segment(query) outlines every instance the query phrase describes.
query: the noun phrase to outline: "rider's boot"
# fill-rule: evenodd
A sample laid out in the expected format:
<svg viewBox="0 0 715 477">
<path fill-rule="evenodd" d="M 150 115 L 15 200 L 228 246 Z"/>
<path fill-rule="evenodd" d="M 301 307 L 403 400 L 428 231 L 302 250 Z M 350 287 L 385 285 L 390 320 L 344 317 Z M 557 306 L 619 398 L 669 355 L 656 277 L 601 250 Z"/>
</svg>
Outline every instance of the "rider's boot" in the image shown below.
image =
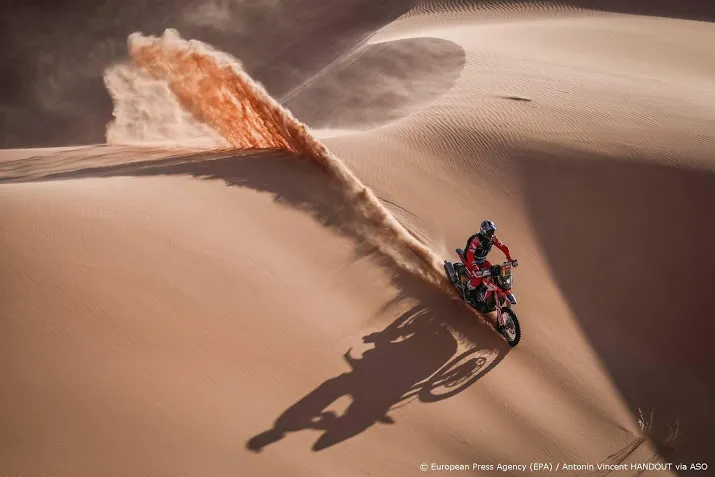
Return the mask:
<svg viewBox="0 0 715 477">
<path fill-rule="evenodd" d="M 474 305 L 478 304 L 481 301 L 483 301 L 484 293 L 485 292 L 484 288 L 481 284 L 476 287 L 472 286 L 471 282 L 468 282 L 467 285 L 466 294 L 469 301 Z"/>
</svg>

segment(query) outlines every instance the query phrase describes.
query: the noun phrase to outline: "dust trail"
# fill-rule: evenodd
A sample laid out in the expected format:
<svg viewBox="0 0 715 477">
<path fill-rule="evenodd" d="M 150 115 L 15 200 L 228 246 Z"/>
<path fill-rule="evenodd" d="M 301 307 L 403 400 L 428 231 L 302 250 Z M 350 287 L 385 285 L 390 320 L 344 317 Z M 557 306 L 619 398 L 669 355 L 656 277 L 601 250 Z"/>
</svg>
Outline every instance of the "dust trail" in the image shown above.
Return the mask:
<svg viewBox="0 0 715 477">
<path fill-rule="evenodd" d="M 243 149 L 255 148 L 284 150 L 307 158 L 343 185 L 347 200 L 359 212 L 363 223 L 355 225 L 363 238 L 391 258 L 400 266 L 432 284 L 451 290 L 443 273 L 441 260 L 433 251 L 410 234 L 380 202 L 373 193 L 350 170 L 310 133 L 309 129 L 268 94 L 266 90 L 243 70 L 238 60 L 199 41 L 182 39 L 176 31 L 169 29 L 161 37 L 145 36 L 135 32 L 128 39 L 129 54 L 134 64 L 154 80 L 164 82 L 184 109 L 215 130 L 233 147 Z"/>
<path fill-rule="evenodd" d="M 114 103 L 114 120 L 107 126 L 106 137 L 107 143 L 124 145 L 131 144 L 151 145 L 167 144 L 174 145 L 178 142 L 184 145 L 211 147 L 224 147 L 228 146 L 224 138 L 209 126 L 199 121 L 189 112 L 179 106 L 175 97 L 165 82 L 152 77 L 133 64 L 117 64 L 104 71 L 104 81 Z"/>
</svg>

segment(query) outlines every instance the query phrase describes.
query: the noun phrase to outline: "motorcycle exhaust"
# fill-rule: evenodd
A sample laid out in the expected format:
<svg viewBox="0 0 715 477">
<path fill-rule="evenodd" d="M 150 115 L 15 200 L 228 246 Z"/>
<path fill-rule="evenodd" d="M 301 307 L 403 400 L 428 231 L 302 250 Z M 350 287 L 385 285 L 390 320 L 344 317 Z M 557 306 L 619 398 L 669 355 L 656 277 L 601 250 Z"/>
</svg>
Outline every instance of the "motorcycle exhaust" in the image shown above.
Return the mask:
<svg viewBox="0 0 715 477">
<path fill-rule="evenodd" d="M 446 260 L 445 259 L 444 266 L 445 270 L 449 278 L 452 282 L 453 283 L 457 283 L 457 276 L 456 272 L 452 263 Z"/>
</svg>

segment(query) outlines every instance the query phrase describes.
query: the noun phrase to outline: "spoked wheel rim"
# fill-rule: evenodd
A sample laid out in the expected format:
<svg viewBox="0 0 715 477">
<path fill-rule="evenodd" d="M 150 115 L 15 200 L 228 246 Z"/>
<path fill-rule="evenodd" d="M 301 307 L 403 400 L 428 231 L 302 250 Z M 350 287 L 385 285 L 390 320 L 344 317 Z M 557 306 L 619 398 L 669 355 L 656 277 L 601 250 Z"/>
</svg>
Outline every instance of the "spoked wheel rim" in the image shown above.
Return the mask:
<svg viewBox="0 0 715 477">
<path fill-rule="evenodd" d="M 519 323 L 517 318 L 513 311 L 510 308 L 506 307 L 502 311 L 502 318 L 504 322 L 504 326 L 499 326 L 499 330 L 506 339 L 511 347 L 516 346 L 521 338 L 521 333 Z"/>
<path fill-rule="evenodd" d="M 515 341 L 517 333 L 515 323 L 510 313 L 504 313 L 505 317 L 505 324 L 502 328 L 502 331 L 510 342 Z"/>
</svg>

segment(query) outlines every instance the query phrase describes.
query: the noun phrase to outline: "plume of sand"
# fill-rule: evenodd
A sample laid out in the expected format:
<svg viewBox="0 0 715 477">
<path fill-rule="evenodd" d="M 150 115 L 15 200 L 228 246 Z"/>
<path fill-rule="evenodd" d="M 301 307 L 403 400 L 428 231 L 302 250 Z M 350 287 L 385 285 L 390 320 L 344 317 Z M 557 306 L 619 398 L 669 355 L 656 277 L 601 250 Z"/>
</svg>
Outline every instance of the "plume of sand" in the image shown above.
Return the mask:
<svg viewBox="0 0 715 477">
<path fill-rule="evenodd" d="M 104 82 L 115 106 L 113 112 L 114 120 L 107 125 L 106 138 L 108 144 L 156 144 L 185 145 L 212 147 L 227 147 L 228 145 L 222 136 L 207 125 L 200 122 L 188 112 L 178 106 L 176 99 L 164 81 L 153 78 L 133 64 L 117 64 L 107 69 L 104 74 Z"/>
<path fill-rule="evenodd" d="M 164 81 L 184 109 L 219 133 L 232 147 L 240 149 L 276 149 L 290 152 L 309 160 L 342 185 L 347 199 L 360 214 L 363 224 L 362 237 L 400 266 L 425 280 L 446 290 L 452 290 L 444 276 L 440 259 L 432 250 L 410 234 L 379 200 L 349 169 L 312 135 L 308 128 L 270 96 L 266 90 L 243 70 L 238 60 L 199 41 L 182 39 L 176 31 L 169 29 L 161 37 L 147 36 L 137 33 L 130 35 L 128 41 L 129 54 L 134 63 L 153 79 Z"/>
</svg>

